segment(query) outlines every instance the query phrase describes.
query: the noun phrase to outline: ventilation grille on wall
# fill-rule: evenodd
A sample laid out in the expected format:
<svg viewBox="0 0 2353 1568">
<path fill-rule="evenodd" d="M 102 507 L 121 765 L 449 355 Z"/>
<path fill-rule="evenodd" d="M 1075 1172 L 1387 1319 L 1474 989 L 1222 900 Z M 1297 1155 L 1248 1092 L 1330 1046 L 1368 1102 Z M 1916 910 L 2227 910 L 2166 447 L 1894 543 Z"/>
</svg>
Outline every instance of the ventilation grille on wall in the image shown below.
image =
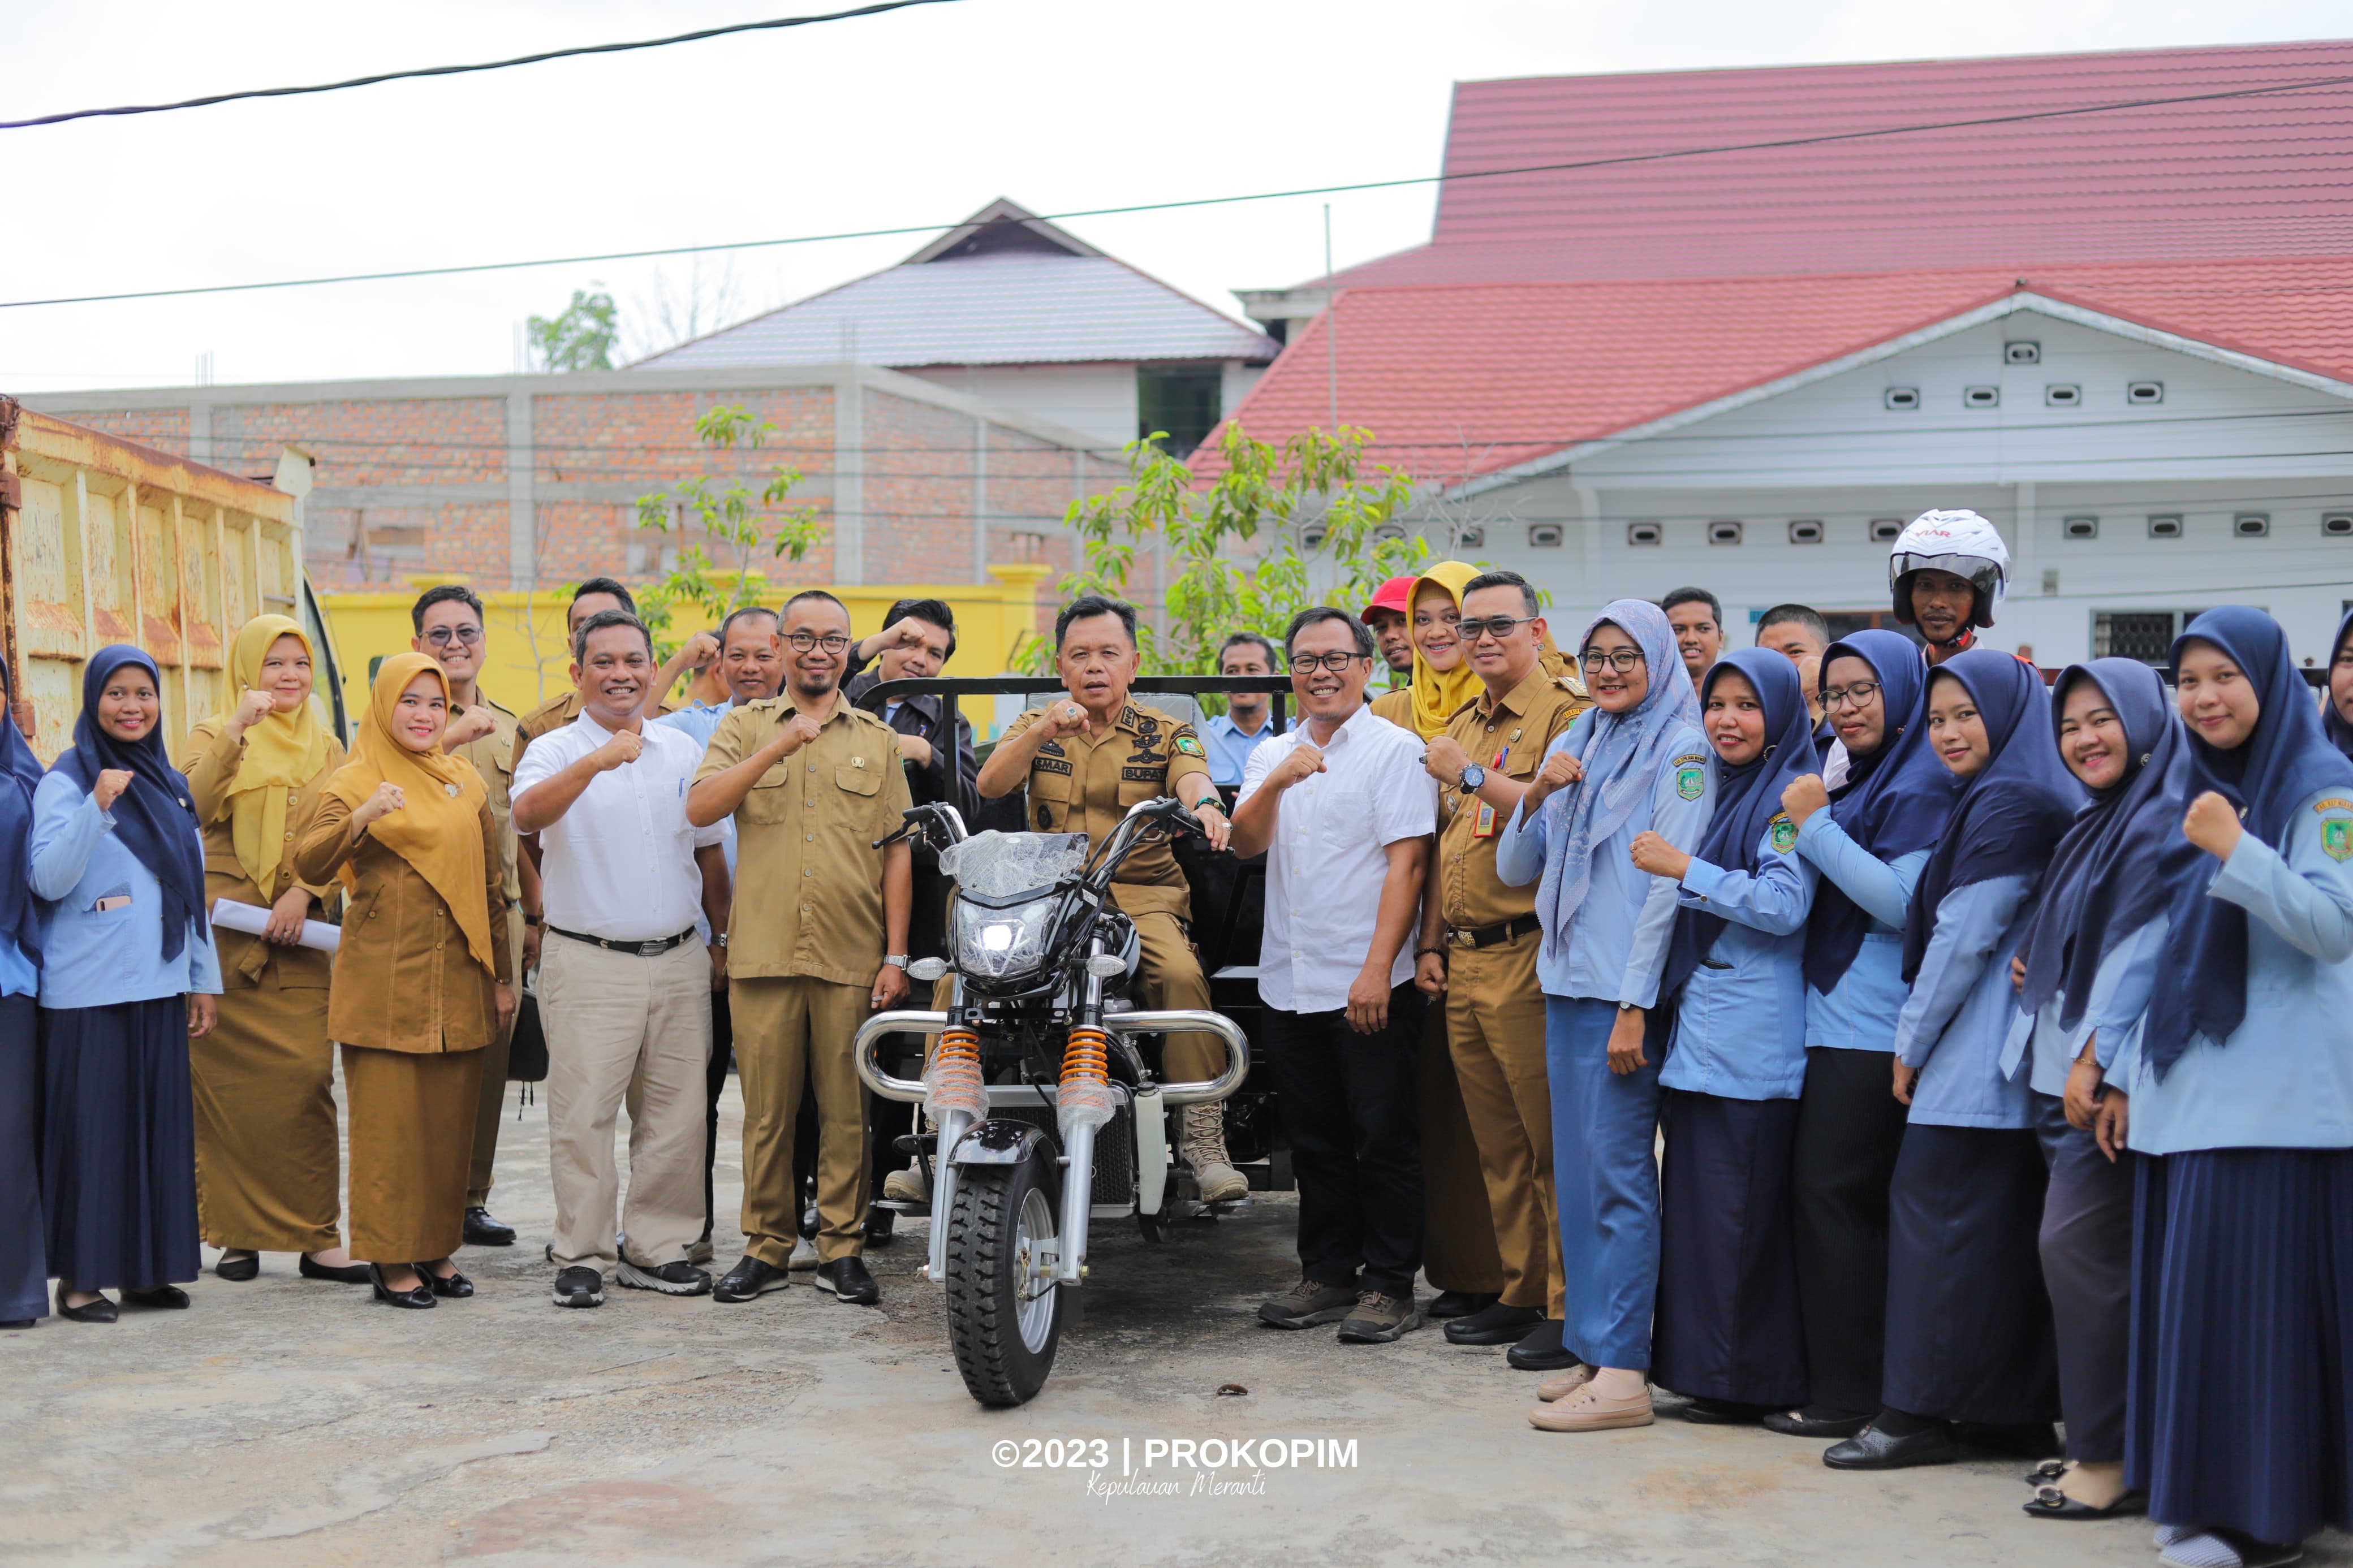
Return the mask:
<svg viewBox="0 0 2353 1568">
<path fill-rule="evenodd" d="M 2126 390 L 2127 404 L 2138 405 L 2157 405 L 2162 403 L 2164 395 L 2163 383 L 2155 381 L 2141 381 L 2128 384 Z"/>
<path fill-rule="evenodd" d="M 2321 525 L 2324 536 L 2335 538 L 2353 537 L 2353 513 L 2337 512 L 2323 514 Z"/>
<path fill-rule="evenodd" d="M 1564 531 L 1560 525 L 1550 523 L 1538 523 L 1528 526 L 1528 542 L 1531 547 L 1543 548 L 1558 547 L 1562 542 Z"/>
<path fill-rule="evenodd" d="M 1883 405 L 1890 410 L 1915 410 L 1920 406 L 1921 400 L 1918 389 L 1912 387 L 1888 387 L 1883 394 Z"/>
<path fill-rule="evenodd" d="M 1742 542 L 1743 525 L 1739 521 L 1712 521 L 1707 527 L 1707 542 L 1713 545 L 1737 545 Z"/>
<path fill-rule="evenodd" d="M 1900 537 L 1905 526 L 1904 520 L 1894 518 L 1873 519 L 1870 524 L 1870 536 L 1873 542 L 1892 542 Z"/>
<path fill-rule="evenodd" d="M 1824 534 L 1823 523 L 1818 520 L 1797 520 L 1789 522 L 1788 531 L 1788 541 L 1793 544 L 1818 544 L 1823 542 Z"/>
<path fill-rule="evenodd" d="M 2267 536 L 2269 530 L 2269 518 L 2267 513 L 2239 513 L 2234 516 L 2232 527 L 2234 535 L 2241 538 L 2258 538 Z"/>
<path fill-rule="evenodd" d="M 2073 407 L 2081 405 L 2082 396 L 2080 386 L 2074 384 L 2054 384 L 2045 386 L 2045 401 L 2047 405 L 2057 407 Z"/>
<path fill-rule="evenodd" d="M 2063 519 L 2063 535 L 2070 539 L 2086 540 L 2096 538 L 2098 533 L 2098 519 L 2094 516 L 2072 516 Z"/>
<path fill-rule="evenodd" d="M 2035 342 L 2016 341 L 2005 343 L 2004 357 L 2006 363 L 2012 364 L 2029 364 L 2040 363 L 2040 344 Z"/>
<path fill-rule="evenodd" d="M 1662 524 L 1655 521 L 1640 521 L 1628 524 L 1627 536 L 1629 545 L 1641 547 L 1661 545 L 1663 535 Z"/>
<path fill-rule="evenodd" d="M 1475 523 L 1461 526 L 1458 533 L 1458 543 L 1463 547 L 1477 548 L 1485 545 L 1486 534 L 1483 525 Z"/>
<path fill-rule="evenodd" d="M 2152 539 L 2177 540 L 2182 537 L 2184 531 L 2183 520 L 2179 514 L 2151 515 L 2147 520 L 2147 533 Z"/>
<path fill-rule="evenodd" d="M 2000 405 L 2000 388 L 1989 385 L 1978 385 L 1966 388 L 1964 395 L 1965 406 L 1971 408 L 1990 408 Z"/>
</svg>

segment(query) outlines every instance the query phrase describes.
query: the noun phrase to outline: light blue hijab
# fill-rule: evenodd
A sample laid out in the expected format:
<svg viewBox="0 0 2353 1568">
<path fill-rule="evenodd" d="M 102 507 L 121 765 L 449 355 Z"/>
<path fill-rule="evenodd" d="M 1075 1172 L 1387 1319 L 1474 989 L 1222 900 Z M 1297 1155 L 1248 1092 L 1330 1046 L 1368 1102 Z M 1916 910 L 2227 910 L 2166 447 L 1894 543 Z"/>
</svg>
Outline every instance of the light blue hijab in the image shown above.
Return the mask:
<svg viewBox="0 0 2353 1568">
<path fill-rule="evenodd" d="M 1700 725 L 1699 701 L 1664 612 L 1647 600 L 1621 599 L 1610 602 L 1581 635 L 1577 644 L 1579 658 L 1599 626 L 1613 624 L 1639 645 L 1647 664 L 1649 685 L 1642 701 L 1625 714 L 1612 714 L 1595 707 L 1580 721 L 1590 725 L 1578 755 L 1585 767 L 1584 778 L 1554 793 L 1540 809 L 1546 813 L 1548 856 L 1535 901 L 1547 951 L 1556 952 L 1566 941 L 1567 927 L 1590 889 L 1592 856 L 1623 826 L 1653 786 L 1678 732 Z"/>
</svg>

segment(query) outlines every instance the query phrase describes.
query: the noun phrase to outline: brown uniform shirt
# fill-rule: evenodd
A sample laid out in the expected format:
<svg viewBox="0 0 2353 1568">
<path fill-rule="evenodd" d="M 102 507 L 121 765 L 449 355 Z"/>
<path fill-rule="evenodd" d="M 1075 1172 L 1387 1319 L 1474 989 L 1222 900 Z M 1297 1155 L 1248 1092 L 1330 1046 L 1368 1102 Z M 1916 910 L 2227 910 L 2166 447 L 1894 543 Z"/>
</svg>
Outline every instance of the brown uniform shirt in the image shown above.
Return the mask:
<svg viewBox="0 0 2353 1568">
<path fill-rule="evenodd" d="M 1380 694 L 1368 704 L 1373 714 L 1410 732 L 1416 732 L 1412 705 L 1412 695 L 1409 689 L 1400 689 Z"/>
<path fill-rule="evenodd" d="M 728 972 L 746 979 L 808 976 L 844 985 L 870 986 L 884 955 L 887 933 L 882 896 L 883 852 L 872 843 L 898 828 L 912 800 L 893 730 L 842 700 L 812 742 L 774 764 L 759 778 L 733 816 L 737 834 L 737 878 L 730 925 Z M 797 710 L 781 696 L 737 706 L 720 722 L 696 774 L 697 783 L 742 763 L 772 741 Z"/>
<path fill-rule="evenodd" d="M 1085 833 L 1092 852 L 1134 805 L 1166 795 L 1190 804 L 1213 793 L 1203 747 L 1192 727 L 1164 711 L 1129 700 L 1107 734 L 1075 733 L 1045 742 L 1032 761 L 1027 783 L 1029 826 L 1039 832 Z M 1167 839 L 1147 841 L 1128 856 L 1116 874 L 1113 889 L 1115 902 L 1125 914 L 1166 913 L 1189 920 L 1189 888 Z M 1019 714 L 1000 737 L 1000 745 L 1040 719 L 1042 709 Z"/>
<path fill-rule="evenodd" d="M 346 910 L 333 973 L 329 1018 L 330 1037 L 347 1045 L 416 1054 L 479 1050 L 499 1035 L 492 974 L 475 962 L 448 904 L 406 861 L 366 834 L 354 846 L 346 840 L 351 810 L 338 798 L 322 795 L 306 828 L 298 837 L 295 869 L 307 882 L 323 884 L 350 862 L 356 885 Z M 486 802 L 478 815 L 487 872 L 483 889 L 497 980 L 511 983 L 513 974 L 495 820 Z"/>
<path fill-rule="evenodd" d="M 518 840 L 512 825 L 512 781 L 518 747 L 519 720 L 515 714 L 485 696 L 480 703 L 490 710 L 497 728 L 491 732 L 458 748 L 455 753 L 471 763 L 486 784 L 490 806 L 498 827 L 505 898 L 519 901 L 522 890 L 517 868 Z M 459 710 L 452 710 L 452 720 Z"/>
<path fill-rule="evenodd" d="M 1541 664 L 1498 702 L 1484 692 L 1453 714 L 1446 731 L 1472 761 L 1525 784 L 1539 771 L 1546 748 L 1590 702 L 1573 676 L 1555 675 Z M 1534 913 L 1536 886 L 1511 887 L 1501 882 L 1495 868 L 1495 847 L 1507 816 L 1451 784 L 1440 787 L 1439 812 L 1442 919 L 1449 929 L 1476 929 L 1506 922 Z"/>
<path fill-rule="evenodd" d="M 187 778 L 203 832 L 207 907 L 221 899 L 264 908 L 271 902 L 240 866 L 235 853 L 229 792 L 246 748 L 243 740 L 230 741 L 208 718 L 193 728 L 180 767 Z M 274 966 L 274 984 L 281 988 L 324 989 L 330 984 L 332 956 L 306 947 L 271 944 L 258 935 L 213 928 L 226 989 L 256 986 Z M 285 852 L 288 862 L 319 800 L 323 784 L 345 760 L 344 748 L 329 734 L 326 759 L 317 774 L 300 789 L 290 792 Z M 277 884 L 281 894 L 290 883 L 303 887 L 324 907 L 336 889 L 327 879 L 314 883 L 295 876 L 290 864 Z"/>
</svg>

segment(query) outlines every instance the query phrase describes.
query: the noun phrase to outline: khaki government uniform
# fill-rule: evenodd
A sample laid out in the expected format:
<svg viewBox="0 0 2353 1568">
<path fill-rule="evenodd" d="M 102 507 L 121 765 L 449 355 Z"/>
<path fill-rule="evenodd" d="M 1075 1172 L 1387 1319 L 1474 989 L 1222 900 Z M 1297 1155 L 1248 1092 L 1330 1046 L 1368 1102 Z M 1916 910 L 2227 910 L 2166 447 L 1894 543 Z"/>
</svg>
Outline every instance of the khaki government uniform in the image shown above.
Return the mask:
<svg viewBox="0 0 2353 1568">
<path fill-rule="evenodd" d="M 1496 876 L 1495 846 L 1507 815 L 1450 785 L 1441 787 L 1439 811 L 1441 909 L 1449 977 L 1446 1011 L 1454 1066 L 1485 1182 L 1503 1266 L 1504 1304 L 1542 1308 L 1555 1321 L 1565 1316 L 1565 1291 L 1554 1184 L 1551 1106 L 1546 1060 L 1546 1003 L 1535 972 L 1541 936 L 1534 917 L 1536 886 L 1507 887 Z M 1524 784 L 1533 781 L 1547 747 L 1588 703 L 1576 682 L 1540 665 L 1499 701 L 1483 692 L 1454 715 L 1446 731 L 1474 762 Z M 1525 924 L 1523 933 L 1480 947 L 1470 945 L 1468 934 L 1511 922 Z"/>
<path fill-rule="evenodd" d="M 1073 733 L 1044 743 L 1031 762 L 1027 782 L 1028 826 L 1039 832 L 1084 833 L 1092 853 L 1136 804 L 1169 795 L 1187 805 L 1215 794 L 1201 743 L 1191 726 L 1160 710 L 1126 701 L 1107 734 Z M 1141 1005 L 1147 1009 L 1209 1009 L 1210 992 L 1189 933 L 1189 888 L 1166 837 L 1139 845 L 1124 861 L 1112 884 L 1113 901 L 1136 927 L 1140 949 Z M 1162 1077 L 1170 1083 L 1214 1079 L 1227 1064 L 1226 1046 L 1216 1036 L 1194 1033 L 1166 1036 Z M 1039 720 L 1042 709 L 1019 714 L 998 738 L 1000 746 Z"/>
<path fill-rule="evenodd" d="M 519 721 L 509 710 L 484 696 L 480 700 L 491 712 L 497 728 L 491 732 L 460 747 L 453 753 L 471 763 L 484 782 L 499 836 L 506 910 L 507 942 L 520 974 L 523 933 L 517 836 L 512 825 L 512 783 Z M 493 1184 L 493 1167 L 503 1108 L 513 1021 L 512 1017 L 485 1050 L 466 1203 L 467 1207 L 485 1206 Z"/>
<path fill-rule="evenodd" d="M 871 991 L 887 948 L 882 873 L 886 852 L 872 844 L 898 827 L 912 800 L 893 730 L 839 699 L 817 738 L 767 769 L 734 812 L 738 877 L 728 932 L 729 1006 L 744 1109 L 742 1225 L 748 1255 L 778 1268 L 786 1266 L 798 1237 L 799 1201 L 792 1173 L 795 1123 L 806 1086 L 813 1087 L 819 1114 L 817 1250 L 823 1263 L 861 1253 L 870 1175 L 865 1090 L 852 1065 L 851 1037 L 871 1011 Z M 718 726 L 697 774 L 698 783 L 737 764 L 767 745 L 797 711 L 787 699 L 774 697 L 736 707 Z"/>
<path fill-rule="evenodd" d="M 298 833 L 294 869 L 308 884 L 323 885 L 349 864 L 355 884 L 344 915 L 329 1007 L 328 1031 L 340 1044 L 349 1111 L 350 1249 L 360 1259 L 382 1263 L 432 1261 L 453 1254 L 460 1244 L 465 1190 L 485 1049 L 499 1035 L 493 973 L 475 961 L 450 908 L 418 872 L 369 835 L 348 843 L 349 806 L 322 795 L 307 827 Z M 496 982 L 512 983 L 513 974 L 496 822 L 486 802 L 479 814 Z"/>
<path fill-rule="evenodd" d="M 341 1163 L 328 1021 L 332 955 L 307 947 L 273 945 L 259 936 L 215 928 L 223 986 L 216 1029 L 190 1045 L 200 1226 L 204 1240 L 219 1248 L 317 1253 L 340 1247 Z M 228 796 L 246 747 L 206 721 L 195 726 L 181 763 L 203 829 L 207 907 L 219 899 L 266 908 L 271 901 L 242 869 L 235 852 Z M 295 842 L 317 805 L 322 784 L 345 760 L 342 746 L 330 734 L 325 761 L 314 778 L 290 795 L 279 891 L 300 885 L 323 908 L 335 889 L 331 881 L 303 882 L 290 873 Z"/>
<path fill-rule="evenodd" d="M 1424 1010 L 1424 1026 L 1415 1058 L 1415 1094 L 1425 1189 L 1423 1271 L 1430 1285 L 1439 1290 L 1498 1295 L 1504 1289 L 1503 1266 L 1477 1145 L 1464 1105 L 1449 1042 L 1448 1010 L 1442 996 Z M 1414 732 L 1411 690 L 1402 689 L 1380 695 L 1369 706 L 1374 715 Z"/>
</svg>

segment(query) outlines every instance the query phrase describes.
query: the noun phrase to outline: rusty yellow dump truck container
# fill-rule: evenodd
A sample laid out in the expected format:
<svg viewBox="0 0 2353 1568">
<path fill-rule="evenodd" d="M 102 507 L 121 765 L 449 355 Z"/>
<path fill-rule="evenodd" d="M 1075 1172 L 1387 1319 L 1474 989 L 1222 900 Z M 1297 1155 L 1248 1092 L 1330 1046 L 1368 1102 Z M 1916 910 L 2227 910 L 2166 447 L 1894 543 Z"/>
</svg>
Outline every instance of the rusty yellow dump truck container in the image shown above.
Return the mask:
<svg viewBox="0 0 2353 1568">
<path fill-rule="evenodd" d="M 324 711 L 347 733 L 332 647 L 304 578 L 298 481 L 282 489 L 291 462 L 307 480 L 308 461 L 290 453 L 273 484 L 243 478 L 35 412 L 0 396 L 0 623 L 19 722 L 46 763 L 70 742 L 84 661 L 95 648 L 116 642 L 138 645 L 155 658 L 164 678 L 164 736 L 175 753 L 191 723 L 225 707 L 231 698 L 227 654 L 237 628 L 256 614 L 274 611 L 303 621 L 318 650 L 317 695 Z"/>
</svg>

